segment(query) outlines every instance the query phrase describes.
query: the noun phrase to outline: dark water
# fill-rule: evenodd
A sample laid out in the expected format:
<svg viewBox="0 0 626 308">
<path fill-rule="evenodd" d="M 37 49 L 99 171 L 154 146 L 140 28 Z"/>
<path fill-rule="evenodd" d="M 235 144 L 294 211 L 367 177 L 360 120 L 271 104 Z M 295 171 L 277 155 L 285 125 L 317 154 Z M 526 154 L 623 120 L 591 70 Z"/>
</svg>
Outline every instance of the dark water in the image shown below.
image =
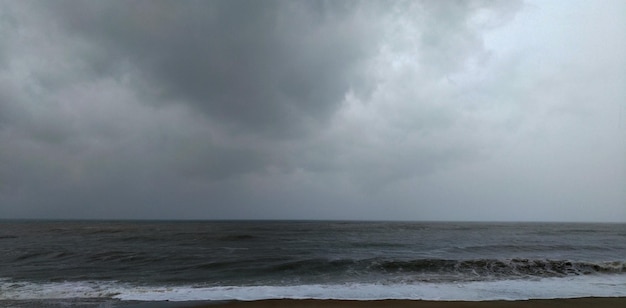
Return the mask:
<svg viewBox="0 0 626 308">
<path fill-rule="evenodd" d="M 547 278 L 606 277 L 623 279 L 626 275 L 626 224 L 476 223 L 328 222 L 146 222 L 0 221 L 0 300 L 77 297 L 123 298 L 126 291 L 135 288 L 146 290 L 189 288 L 215 291 L 222 287 L 249 287 L 242 292 L 261 287 L 279 287 L 301 294 L 288 288 L 297 286 L 402 285 L 416 286 L 449 285 L 453 283 L 490 283 L 515 280 L 530 281 Z M 208 299 L 194 293 L 189 299 L 172 294 L 168 300 Z M 81 294 L 74 289 L 86 288 Z M 46 296 L 48 290 L 56 290 Z"/>
</svg>

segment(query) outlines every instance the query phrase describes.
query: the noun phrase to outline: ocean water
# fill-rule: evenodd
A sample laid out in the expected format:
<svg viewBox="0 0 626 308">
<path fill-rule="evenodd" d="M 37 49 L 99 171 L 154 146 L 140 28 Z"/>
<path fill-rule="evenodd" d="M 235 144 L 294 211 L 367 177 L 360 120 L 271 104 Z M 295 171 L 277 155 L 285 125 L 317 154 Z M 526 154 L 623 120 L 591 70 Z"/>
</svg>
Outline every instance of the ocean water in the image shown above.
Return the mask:
<svg viewBox="0 0 626 308">
<path fill-rule="evenodd" d="M 123 307 L 146 301 L 247 300 L 274 298 L 474 300 L 584 297 L 589 296 L 626 296 L 626 224 L 536 223 L 439 223 L 413 222 L 215 221 L 176 222 L 158 221 L 0 221 L 0 306 L 15 307 L 79 306 L 92 307 Z"/>
</svg>

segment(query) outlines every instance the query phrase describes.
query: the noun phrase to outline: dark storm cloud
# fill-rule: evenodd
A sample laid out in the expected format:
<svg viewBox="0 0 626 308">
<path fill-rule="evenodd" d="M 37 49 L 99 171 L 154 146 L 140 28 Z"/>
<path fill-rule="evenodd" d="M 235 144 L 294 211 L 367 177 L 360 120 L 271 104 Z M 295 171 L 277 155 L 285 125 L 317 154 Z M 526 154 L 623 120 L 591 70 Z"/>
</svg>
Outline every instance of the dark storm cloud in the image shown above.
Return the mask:
<svg viewBox="0 0 626 308">
<path fill-rule="evenodd" d="M 282 160 L 284 156 L 271 140 L 256 137 L 239 139 L 238 135 L 281 137 L 302 136 L 309 128 L 319 126 L 338 107 L 347 91 L 362 91 L 361 61 L 372 55 L 375 39 L 372 26 L 355 4 L 311 2 L 245 1 L 197 2 L 133 1 L 122 4 L 111 2 L 26 2 L 3 3 L 1 32 L 7 43 L 0 48 L 4 56 L 0 100 L 0 138 L 4 150 L 0 156 L 4 197 L 31 200 L 35 204 L 45 199 L 48 206 L 86 203 L 69 201 L 69 195 L 86 196 L 99 200 L 133 193 L 143 195 L 141 187 L 171 186 L 168 178 L 216 181 L 243 174 L 260 171 L 270 165 L 294 165 Z M 178 104 L 186 106 L 208 118 L 208 122 L 183 111 L 173 111 L 166 107 Z"/>
<path fill-rule="evenodd" d="M 623 212 L 623 175 L 616 173 L 625 147 L 610 141 L 620 135 L 611 126 L 611 117 L 624 100 L 623 41 L 597 36 L 596 31 L 612 38 L 624 37 L 620 19 L 609 10 L 574 9 L 599 22 L 581 32 L 572 16 L 555 13 L 541 15 L 516 1 L 0 1 L 0 217 L 157 218 L 524 219 L 534 219 L 545 208 L 556 214 L 561 208 L 549 204 L 575 204 L 572 217 L 597 217 L 601 220 Z M 596 200 L 599 215 L 593 216 L 581 200 Z M 597 186 L 584 185 L 583 174 L 594 174 Z M 520 9 L 527 15 L 516 26 Z M 559 4 L 552 4 L 554 12 L 560 12 Z"/>
<path fill-rule="evenodd" d="M 461 27 L 474 10 L 465 4 L 438 7 L 437 2 L 400 3 L 297 1 L 224 1 L 188 2 L 142 1 L 116 2 L 23 2 L 6 5 L 13 21 L 1 25 L 9 43 L 3 50 L 7 60 L 3 71 L 2 120 L 7 123 L 0 133 L 0 142 L 6 150 L 0 153 L 3 193 L 0 198 L 3 204 L 13 204 L 14 217 L 22 215 L 98 217 L 154 214 L 150 209 L 159 209 L 163 216 L 176 215 L 167 205 L 181 204 L 200 213 L 205 206 L 209 214 L 237 213 L 232 208 L 260 212 L 274 201 L 265 195 L 259 205 L 254 199 L 262 191 L 284 186 L 280 193 L 292 200 L 315 198 L 306 186 L 320 183 L 348 182 L 337 186 L 322 184 L 312 190 L 358 204 L 342 196 L 344 189 L 369 189 L 383 182 L 432 172 L 454 159 L 468 149 L 448 145 L 453 138 L 418 138 L 414 132 L 431 130 L 441 124 L 399 125 L 416 122 L 409 118 L 432 119 L 431 108 L 410 108 L 399 117 L 387 118 L 389 110 L 431 103 L 431 89 L 439 75 L 456 71 L 464 60 L 481 49 L 474 30 Z M 386 69 L 396 56 L 420 60 L 418 71 L 397 75 Z M 373 118 L 363 117 L 346 106 L 347 95 L 361 108 L 383 106 Z M 400 32 L 400 42 L 395 42 L 395 24 L 417 26 L 415 32 Z M 443 18 L 447 10 L 455 14 L 439 27 L 429 13 L 433 9 Z M 461 58 L 450 54 L 430 59 L 439 51 L 463 50 Z M 397 54 L 395 48 L 416 39 L 417 45 Z M 436 139 L 445 140 L 432 151 L 427 144 Z M 382 47 L 393 49 L 389 57 L 379 55 Z M 444 34 L 435 41 L 423 38 L 437 37 L 435 29 Z M 342 130 L 343 122 L 355 124 L 353 128 Z M 443 109 L 444 118 L 453 114 Z M 445 60 L 457 63 L 445 67 Z M 416 100 L 415 92 L 424 97 Z"/>
<path fill-rule="evenodd" d="M 144 99 L 187 103 L 212 119 L 237 129 L 287 136 L 300 134 L 307 124 L 322 122 L 335 111 L 349 89 L 362 93 L 366 82 L 362 63 L 376 51 L 376 29 L 360 4 L 350 2 L 292 1 L 130 1 L 125 3 L 70 1 L 47 3 L 69 32 L 95 44 L 98 55 L 88 54 L 83 56 L 93 59 L 94 70 L 105 73 L 121 63 L 130 63 L 140 70 L 141 77 L 147 79 L 156 90 L 158 96 Z"/>
</svg>

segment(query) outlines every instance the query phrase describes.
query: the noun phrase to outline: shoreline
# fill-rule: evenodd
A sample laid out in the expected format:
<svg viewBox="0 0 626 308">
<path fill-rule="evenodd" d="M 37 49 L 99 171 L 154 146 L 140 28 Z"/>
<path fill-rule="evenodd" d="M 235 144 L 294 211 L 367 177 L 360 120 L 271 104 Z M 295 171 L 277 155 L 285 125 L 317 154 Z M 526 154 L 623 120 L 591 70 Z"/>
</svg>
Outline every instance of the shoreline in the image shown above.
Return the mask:
<svg viewBox="0 0 626 308">
<path fill-rule="evenodd" d="M 215 301 L 207 300 L 177 301 L 135 301 L 105 300 L 90 298 L 23 300 L 0 300 L 0 306 L 16 308 L 45 308 L 80 307 L 143 308 L 283 308 L 292 307 L 315 308 L 382 308 L 387 307 L 410 308 L 494 308 L 498 307 L 515 308 L 550 308 L 554 307 L 559 308 L 571 307 L 576 308 L 588 307 L 611 308 L 619 308 L 626 307 L 626 297 L 582 297 L 578 298 L 563 298 L 545 299 L 468 301 L 456 300 L 452 301 L 444 300 L 419 300 L 397 299 L 363 300 L 313 299 L 271 299 L 246 301 L 234 300 Z"/>
<path fill-rule="evenodd" d="M 315 307 L 336 308 L 343 307 L 362 308 L 403 307 L 426 308 L 488 308 L 501 307 L 524 308 L 537 307 L 541 308 L 556 307 L 593 307 L 616 308 L 626 307 L 626 297 L 585 297 L 581 298 L 549 299 L 514 300 L 472 301 L 446 301 L 412 300 L 391 299 L 381 300 L 336 300 L 330 299 L 326 300 L 310 299 L 273 299 L 253 301 L 234 301 L 209 303 L 187 306 L 171 306 L 174 307 L 205 308 L 262 308 L 271 307 L 275 308 L 290 307 L 298 307 L 311 308 Z"/>
</svg>

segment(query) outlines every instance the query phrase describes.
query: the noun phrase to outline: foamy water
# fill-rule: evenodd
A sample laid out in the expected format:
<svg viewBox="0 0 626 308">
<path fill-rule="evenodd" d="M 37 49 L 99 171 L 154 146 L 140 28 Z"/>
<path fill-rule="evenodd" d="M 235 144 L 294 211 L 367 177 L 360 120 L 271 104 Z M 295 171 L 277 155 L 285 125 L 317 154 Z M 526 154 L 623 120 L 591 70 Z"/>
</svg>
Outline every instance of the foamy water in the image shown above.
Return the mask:
<svg viewBox="0 0 626 308">
<path fill-rule="evenodd" d="M 124 300 L 153 301 L 232 300 L 255 300 L 279 298 L 298 299 L 335 299 L 358 300 L 393 299 L 454 300 L 478 301 L 483 300 L 514 300 L 589 297 L 607 297 L 626 296 L 626 275 L 602 275 L 590 277 L 546 278 L 534 280 L 517 280 L 483 281 L 456 283 L 375 284 L 301 285 L 285 286 L 249 286 L 245 287 L 231 286 L 212 287 L 192 286 L 135 286 L 123 283 L 109 282 L 19 283 L 0 282 L 0 300 L 66 299 L 73 298 L 108 298 Z"/>
</svg>

